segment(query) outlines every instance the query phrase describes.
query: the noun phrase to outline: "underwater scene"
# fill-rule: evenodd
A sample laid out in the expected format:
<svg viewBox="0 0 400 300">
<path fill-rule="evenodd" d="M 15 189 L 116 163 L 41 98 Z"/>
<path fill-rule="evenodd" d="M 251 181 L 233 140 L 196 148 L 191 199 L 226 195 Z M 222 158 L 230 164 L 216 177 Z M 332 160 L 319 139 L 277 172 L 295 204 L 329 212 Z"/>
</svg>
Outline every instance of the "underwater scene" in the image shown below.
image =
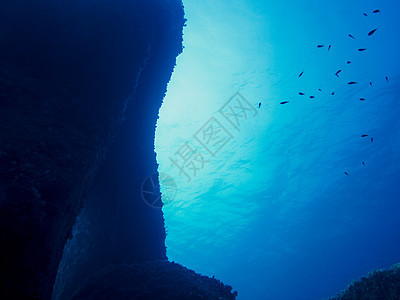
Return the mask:
<svg viewBox="0 0 400 300">
<path fill-rule="evenodd" d="M 214 276 L 238 291 L 238 299 L 291 299 L 296 300 L 327 299 L 347 288 L 349 283 L 373 271 L 391 267 L 400 261 L 400 2 L 392 0 L 375 1 L 313 0 L 295 1 L 243 0 L 184 0 L 186 23 L 183 39 L 184 51 L 179 57 L 160 111 L 156 131 L 155 143 L 165 222 L 167 255 L 169 259 L 210 277 Z"/>
</svg>

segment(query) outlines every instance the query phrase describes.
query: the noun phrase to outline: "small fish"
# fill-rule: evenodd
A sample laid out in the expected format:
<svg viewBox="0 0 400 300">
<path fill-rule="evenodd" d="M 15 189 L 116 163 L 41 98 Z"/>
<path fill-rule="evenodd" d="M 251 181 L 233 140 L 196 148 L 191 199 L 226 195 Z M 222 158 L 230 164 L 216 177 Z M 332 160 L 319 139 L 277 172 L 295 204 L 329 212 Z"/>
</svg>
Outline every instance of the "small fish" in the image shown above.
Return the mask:
<svg viewBox="0 0 400 300">
<path fill-rule="evenodd" d="M 298 77 L 301 77 L 303 75 L 304 71 L 302 71 L 299 75 Z"/>
<path fill-rule="evenodd" d="M 378 9 L 376 10 L 374 10 L 373 13 L 379 13 L 381 11 Z"/>
<path fill-rule="evenodd" d="M 335 92 L 332 92 L 331 95 L 335 95 Z"/>
<path fill-rule="evenodd" d="M 350 64 L 351 62 L 352 61 L 347 61 L 347 64 Z"/>
<path fill-rule="evenodd" d="M 311 99 L 315 98 L 315 96 L 311 96 L 308 98 L 312 98 Z"/>
<path fill-rule="evenodd" d="M 362 163 L 365 167 L 366 166 L 365 162 L 362 161 Z"/>
<path fill-rule="evenodd" d="M 317 48 L 321 48 L 325 46 L 323 44 L 319 44 L 318 46 L 317 44 Z"/>
<path fill-rule="evenodd" d="M 366 98 L 361 98 L 358 100 L 364 101 L 365 99 Z"/>
<path fill-rule="evenodd" d="M 373 144 L 374 138 L 371 137 L 371 144 L 372 142 Z"/>
<path fill-rule="evenodd" d="M 368 33 L 368 36 L 370 36 L 374 34 L 376 32 L 377 28 L 372 30 Z"/>
<path fill-rule="evenodd" d="M 369 82 L 370 86 L 373 86 L 372 82 Z"/>
<path fill-rule="evenodd" d="M 385 78 L 388 83 L 389 81 L 389 80 L 387 76 Z"/>
<path fill-rule="evenodd" d="M 357 84 L 357 82 L 352 81 L 347 83 L 350 85 Z"/>
<path fill-rule="evenodd" d="M 262 107 L 261 106 L 261 101 L 258 105 L 258 108 Z"/>
<path fill-rule="evenodd" d="M 366 48 L 361 48 L 357 50 L 361 52 L 366 50 Z"/>
<path fill-rule="evenodd" d="M 285 104 L 290 102 L 288 101 L 282 101 L 284 102 L 280 102 L 280 104 Z"/>
<path fill-rule="evenodd" d="M 363 135 L 360 136 L 362 137 L 367 137 L 368 135 L 367 134 L 363 134 Z"/>
<path fill-rule="evenodd" d="M 338 77 L 339 77 L 339 73 L 343 70 L 339 70 L 334 74 Z"/>
<path fill-rule="evenodd" d="M 320 88 L 317 90 L 322 91 Z"/>
<path fill-rule="evenodd" d="M 299 92 L 299 95 L 304 95 L 304 93 L 303 92 Z"/>
<path fill-rule="evenodd" d="M 328 46 L 328 52 L 331 48 L 331 45 Z"/>
<path fill-rule="evenodd" d="M 355 37 L 350 34 L 348 34 L 349 37 L 353 39 L 357 39 Z"/>
<path fill-rule="evenodd" d="M 364 16 L 369 16 L 365 13 L 363 13 Z"/>
<path fill-rule="evenodd" d="M 343 173 L 348 176 L 349 174 L 346 172 Z"/>
</svg>

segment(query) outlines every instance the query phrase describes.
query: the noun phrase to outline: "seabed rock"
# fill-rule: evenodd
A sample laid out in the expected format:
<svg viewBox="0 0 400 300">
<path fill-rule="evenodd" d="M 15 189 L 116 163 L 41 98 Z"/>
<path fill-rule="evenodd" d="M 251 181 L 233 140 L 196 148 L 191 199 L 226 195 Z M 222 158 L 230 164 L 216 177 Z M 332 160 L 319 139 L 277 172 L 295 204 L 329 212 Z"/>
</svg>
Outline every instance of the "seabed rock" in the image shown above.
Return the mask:
<svg viewBox="0 0 400 300">
<path fill-rule="evenodd" d="M 87 280 L 75 293 L 72 298 L 76 300 L 81 299 L 95 300 L 98 299 L 129 299 L 132 294 L 136 300 L 153 299 L 161 300 L 164 299 L 191 299 L 195 300 L 206 299 L 236 299 L 237 292 L 232 292 L 232 288 L 223 284 L 219 281 L 205 276 L 200 275 L 175 263 L 163 261 L 155 261 L 141 264 L 110 266 L 106 269 L 99 272 Z"/>
<path fill-rule="evenodd" d="M 374 271 L 367 276 L 351 283 L 348 288 L 335 297 L 331 298 L 331 300 L 362 300 L 366 299 L 377 300 L 395 300 L 400 299 L 400 264 L 396 264 L 391 269 L 385 270 L 378 270 Z"/>
</svg>

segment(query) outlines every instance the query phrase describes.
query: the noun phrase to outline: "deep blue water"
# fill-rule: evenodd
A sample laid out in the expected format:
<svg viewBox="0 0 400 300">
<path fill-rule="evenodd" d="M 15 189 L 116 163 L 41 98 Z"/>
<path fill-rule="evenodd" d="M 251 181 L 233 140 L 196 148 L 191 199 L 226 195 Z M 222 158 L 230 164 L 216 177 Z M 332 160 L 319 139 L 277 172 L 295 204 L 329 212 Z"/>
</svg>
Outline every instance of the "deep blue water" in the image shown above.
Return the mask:
<svg viewBox="0 0 400 300">
<path fill-rule="evenodd" d="M 167 254 L 170 259 L 232 285 L 239 293 L 239 299 L 320 299 L 334 295 L 356 279 L 374 269 L 386 268 L 400 261 L 400 28 L 399 23 L 400 1 L 303 1 L 185 0 L 184 4 L 188 21 L 184 34 L 184 52 L 179 58 L 161 110 L 156 133 L 156 149 L 160 172 L 168 175 L 177 187 L 176 191 L 170 181 L 161 179 L 167 235 Z M 368 37 L 369 32 L 376 28 L 376 32 Z M 358 83 L 349 86 L 350 80 Z"/>
</svg>

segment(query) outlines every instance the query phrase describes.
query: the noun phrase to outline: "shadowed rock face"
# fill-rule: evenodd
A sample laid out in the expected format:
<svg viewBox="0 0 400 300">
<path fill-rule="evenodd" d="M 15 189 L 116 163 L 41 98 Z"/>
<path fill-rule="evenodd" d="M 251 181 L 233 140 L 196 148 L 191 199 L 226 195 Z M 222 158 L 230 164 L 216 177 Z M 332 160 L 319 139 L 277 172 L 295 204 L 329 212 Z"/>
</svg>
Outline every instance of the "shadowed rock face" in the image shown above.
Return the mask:
<svg viewBox="0 0 400 300">
<path fill-rule="evenodd" d="M 96 258 L 86 266 L 101 267 L 97 259 L 106 256 L 110 259 L 104 263 L 120 263 L 165 258 L 163 218 L 160 210 L 150 211 L 138 202 L 138 185 L 144 175 L 156 171 L 155 155 L 153 150 L 154 128 L 158 110 L 177 56 L 181 51 L 183 16 L 182 6 L 179 0 L 156 1 L 74 1 L 26 0 L 6 1 L 0 0 L 0 216 L 1 270 L 0 297 L 49 299 L 65 243 L 71 235 L 72 228 L 88 194 L 90 200 L 87 205 L 87 216 L 99 214 L 99 219 L 90 219 L 87 223 L 102 222 L 106 218 L 113 218 L 113 227 L 103 224 L 115 243 L 113 247 L 92 255 Z M 96 246 L 108 245 L 108 240 L 100 239 Z M 111 208 L 115 213 L 102 215 L 101 211 Z M 94 181 L 94 189 L 88 192 Z"/>
<path fill-rule="evenodd" d="M 400 264 L 396 264 L 389 269 L 375 270 L 367 276 L 359 279 L 350 283 L 346 290 L 343 291 L 335 297 L 330 298 L 330 300 L 355 300 L 362 299 L 393 300 L 400 299 Z"/>
<path fill-rule="evenodd" d="M 142 198 L 141 190 L 143 183 L 148 176 L 157 172 L 157 164 L 154 149 L 155 128 L 159 109 L 175 64 L 175 58 L 181 50 L 183 19 L 183 12 L 175 7 L 171 15 L 156 16 L 157 26 L 151 33 L 153 40 L 145 67 L 142 71 L 135 92 L 133 103 L 127 107 L 125 122 L 112 145 L 88 195 L 88 198 L 75 226 L 73 233 L 74 237 L 67 243 L 61 263 L 53 296 L 60 299 L 70 299 L 74 291 L 88 276 L 109 265 L 130 264 L 153 260 L 166 260 L 164 220 L 161 209 L 149 206 Z"/>
<path fill-rule="evenodd" d="M 164 220 L 161 209 L 149 206 L 142 199 L 141 188 L 146 177 L 157 172 L 154 144 L 155 126 L 160 106 L 177 57 L 182 50 L 183 7 L 180 0 L 78 0 L 0 0 L 0 258 L 0 299 L 81 299 L 93 296 L 97 299 L 123 298 L 194 299 L 234 299 L 236 294 L 217 280 L 202 276 L 166 260 Z"/>
<path fill-rule="evenodd" d="M 77 289 L 75 293 L 71 299 L 85 299 L 89 300 L 108 299 L 130 299 L 133 294 L 137 300 L 154 299 L 160 300 L 165 299 L 172 299 L 176 300 L 185 299 L 197 300 L 204 299 L 236 299 L 237 292 L 232 292 L 232 288 L 223 284 L 220 281 L 196 274 L 195 272 L 187 269 L 176 263 L 157 261 L 139 264 L 111 266 L 93 275 Z"/>
</svg>

